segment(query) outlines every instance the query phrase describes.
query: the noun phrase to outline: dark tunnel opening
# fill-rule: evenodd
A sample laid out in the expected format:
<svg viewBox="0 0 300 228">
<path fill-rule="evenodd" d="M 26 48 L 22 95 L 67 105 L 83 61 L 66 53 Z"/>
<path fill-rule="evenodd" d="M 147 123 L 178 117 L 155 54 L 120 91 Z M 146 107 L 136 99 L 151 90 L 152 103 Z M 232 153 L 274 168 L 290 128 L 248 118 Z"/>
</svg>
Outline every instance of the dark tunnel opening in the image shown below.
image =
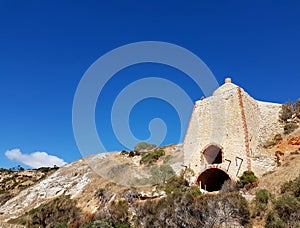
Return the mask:
<svg viewBox="0 0 300 228">
<path fill-rule="evenodd" d="M 215 168 L 210 168 L 212 169 L 208 169 L 202 173 L 200 175 L 198 178 L 198 186 L 201 186 L 201 188 L 206 190 L 207 191 L 211 192 L 212 191 L 216 191 L 221 190 L 221 188 L 223 184 L 225 181 L 230 179 L 229 175 L 225 172 L 219 169 Z"/>
</svg>

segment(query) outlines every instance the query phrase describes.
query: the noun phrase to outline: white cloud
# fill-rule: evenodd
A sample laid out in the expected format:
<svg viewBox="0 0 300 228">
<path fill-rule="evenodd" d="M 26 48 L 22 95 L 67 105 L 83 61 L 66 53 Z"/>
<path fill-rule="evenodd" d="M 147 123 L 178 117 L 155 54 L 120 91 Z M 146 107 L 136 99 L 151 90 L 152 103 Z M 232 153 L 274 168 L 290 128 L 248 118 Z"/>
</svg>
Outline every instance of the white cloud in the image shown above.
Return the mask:
<svg viewBox="0 0 300 228">
<path fill-rule="evenodd" d="M 45 152 L 36 152 L 29 154 L 23 154 L 20 149 L 13 149 L 5 152 L 5 156 L 9 159 L 11 160 L 15 160 L 33 168 L 48 167 L 52 167 L 55 165 L 60 167 L 66 164 L 66 162 L 60 158 L 57 157 L 52 155 L 49 155 Z"/>
</svg>

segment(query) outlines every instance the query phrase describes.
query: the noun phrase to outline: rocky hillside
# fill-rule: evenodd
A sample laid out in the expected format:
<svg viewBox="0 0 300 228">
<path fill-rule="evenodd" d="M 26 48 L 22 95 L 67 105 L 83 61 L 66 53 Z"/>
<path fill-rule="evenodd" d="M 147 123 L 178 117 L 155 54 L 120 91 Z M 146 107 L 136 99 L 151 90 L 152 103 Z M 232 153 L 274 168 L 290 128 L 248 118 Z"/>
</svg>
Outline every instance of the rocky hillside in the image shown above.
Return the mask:
<svg viewBox="0 0 300 228">
<path fill-rule="evenodd" d="M 6 189 L 2 188 L 2 192 L 11 195 L 0 208 L 0 217 L 1 221 L 26 225 L 30 227 L 54 227 L 58 225 L 64 227 L 90 227 L 129 227 L 129 223 L 135 227 L 163 227 L 167 226 L 174 227 L 190 227 L 209 226 L 213 224 L 218 224 L 224 227 L 232 226 L 257 227 L 264 227 L 267 219 L 267 214 L 259 216 L 253 215 L 257 211 L 255 194 L 265 188 L 270 194 L 281 195 L 281 186 L 288 181 L 295 180 L 300 174 L 300 155 L 299 151 L 300 145 L 300 131 L 283 137 L 277 144 L 265 151 L 278 157 L 277 162 L 278 167 L 272 172 L 260 178 L 258 186 L 251 189 L 237 189 L 231 186 L 224 190 L 224 194 L 210 195 L 201 195 L 197 188 L 188 186 L 187 182 L 179 177 L 174 177 L 166 183 L 162 178 L 150 185 L 142 186 L 123 186 L 116 183 L 119 177 L 105 178 L 100 176 L 90 168 L 91 161 L 98 164 L 109 163 L 105 166 L 115 170 L 115 175 L 120 175 L 120 163 L 140 168 L 139 172 L 144 172 L 146 167 L 153 162 L 159 167 L 177 159 L 181 149 L 181 145 L 173 145 L 161 148 L 166 152 L 158 157 L 145 156 L 141 154 L 137 155 L 126 151 L 96 155 L 76 161 L 57 170 L 51 169 L 46 172 L 45 169 L 35 170 L 27 170 L 16 172 L 2 171 L 1 180 L 7 183 Z M 124 173 L 123 177 L 129 179 L 128 174 Z M 231 214 L 226 221 L 226 213 Z M 250 200 L 247 204 L 245 198 Z M 153 176 L 155 180 L 155 171 Z"/>
<path fill-rule="evenodd" d="M 219 193 L 202 195 L 197 187 L 189 185 L 186 179 L 193 173 L 187 167 L 182 174 L 182 145 L 173 145 L 157 148 L 139 148 L 136 152 L 126 151 L 99 154 L 81 159 L 58 169 L 43 168 L 35 170 L 20 170 L 16 171 L 0 169 L 0 222 L 5 222 L 24 225 L 30 227 L 234 227 L 293 227 L 299 225 L 300 207 L 299 195 L 300 189 L 300 129 L 294 130 L 285 134 L 272 136 L 270 141 L 266 142 L 262 151 L 272 157 L 276 162 L 277 166 L 274 171 L 266 174 L 250 185 L 242 186 L 228 181 Z"/>
<path fill-rule="evenodd" d="M 1 175 L 1 182 L 4 186 L 2 196 L 9 194 L 2 203 L 0 210 L 0 221 L 7 221 L 22 215 L 29 211 L 62 195 L 69 195 L 71 199 L 75 199 L 79 208 L 84 212 L 91 213 L 95 213 L 99 206 L 100 201 L 99 197 L 95 197 L 99 189 L 108 189 L 115 194 L 129 188 L 128 184 L 137 186 L 142 185 L 145 187 L 140 187 L 139 198 L 153 198 L 158 197 L 159 193 L 155 191 L 152 192 L 152 185 L 162 181 L 160 178 L 168 178 L 175 174 L 173 170 L 178 170 L 178 165 L 173 161 L 177 160 L 181 150 L 181 145 L 170 145 L 172 146 L 160 148 L 165 152 L 160 156 L 153 156 L 133 155 L 128 152 L 116 152 L 100 154 L 81 159 L 65 166 L 55 171 L 53 170 L 47 174 L 47 179 L 42 170 L 28 170 L 20 172 L 3 172 Z M 162 171 L 153 169 L 153 167 L 161 168 L 170 167 L 171 174 L 166 173 L 162 174 L 171 176 L 162 176 L 155 172 Z M 155 166 L 149 166 L 151 162 L 155 162 Z M 170 162 L 173 164 L 173 169 L 169 166 Z M 98 175 L 97 173 L 103 174 L 104 178 Z M 121 185 L 116 183 L 127 184 L 127 186 Z M 91 167 L 95 168 L 92 171 Z"/>
<path fill-rule="evenodd" d="M 25 169 L 19 166 L 18 168 L 10 169 L 3 169 L 5 168 L 0 169 L 0 206 L 2 206 L 5 202 L 19 194 L 22 190 L 26 189 L 43 179 L 44 179 L 56 171 L 59 168 L 41 168 L 34 170 L 23 170 Z"/>
</svg>

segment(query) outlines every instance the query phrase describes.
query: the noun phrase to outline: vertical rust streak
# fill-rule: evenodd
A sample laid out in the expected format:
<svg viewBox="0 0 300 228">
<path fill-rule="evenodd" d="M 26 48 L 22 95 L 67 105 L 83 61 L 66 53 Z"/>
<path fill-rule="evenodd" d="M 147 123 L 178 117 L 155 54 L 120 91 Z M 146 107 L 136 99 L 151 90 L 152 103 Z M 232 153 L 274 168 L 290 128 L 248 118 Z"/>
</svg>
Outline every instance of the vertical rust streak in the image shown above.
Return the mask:
<svg viewBox="0 0 300 228">
<path fill-rule="evenodd" d="M 241 111 L 242 118 L 242 122 L 244 133 L 244 137 L 246 150 L 247 160 L 247 167 L 250 172 L 251 170 L 251 165 L 250 152 L 249 137 L 247 124 L 246 119 L 244 107 L 242 96 L 241 89 L 239 86 L 237 89 L 238 92 L 239 104 Z"/>
</svg>

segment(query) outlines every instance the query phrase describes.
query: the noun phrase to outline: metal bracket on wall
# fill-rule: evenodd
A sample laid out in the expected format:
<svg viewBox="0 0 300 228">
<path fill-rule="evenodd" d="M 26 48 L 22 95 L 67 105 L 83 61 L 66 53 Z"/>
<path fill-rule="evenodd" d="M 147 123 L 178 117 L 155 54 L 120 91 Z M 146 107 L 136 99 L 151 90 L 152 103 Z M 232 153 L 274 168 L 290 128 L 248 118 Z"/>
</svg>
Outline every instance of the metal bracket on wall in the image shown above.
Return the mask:
<svg viewBox="0 0 300 228">
<path fill-rule="evenodd" d="M 240 170 L 243 160 L 242 158 L 238 157 L 235 158 L 236 164 L 237 167 L 238 165 L 238 160 L 239 158 L 240 162 L 238 170 L 236 176 L 238 176 Z"/>
<path fill-rule="evenodd" d="M 228 172 L 229 169 L 231 164 L 231 160 L 227 159 L 224 160 L 229 162 L 227 169 Z"/>
</svg>

